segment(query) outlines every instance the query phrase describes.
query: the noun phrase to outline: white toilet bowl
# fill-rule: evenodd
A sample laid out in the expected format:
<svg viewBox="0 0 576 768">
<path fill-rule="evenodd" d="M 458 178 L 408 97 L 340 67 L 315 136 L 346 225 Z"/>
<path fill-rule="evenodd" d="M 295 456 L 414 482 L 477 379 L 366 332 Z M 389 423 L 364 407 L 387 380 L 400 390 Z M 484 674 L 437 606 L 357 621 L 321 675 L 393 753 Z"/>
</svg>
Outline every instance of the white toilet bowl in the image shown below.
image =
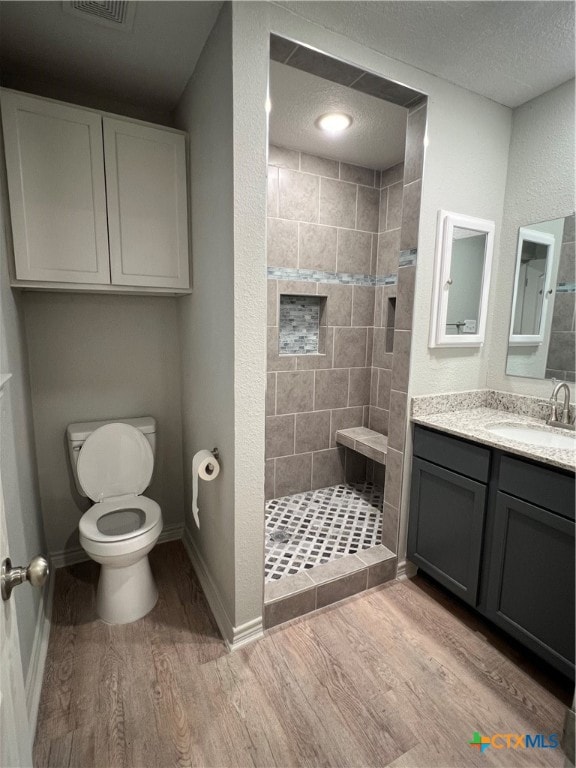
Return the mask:
<svg viewBox="0 0 576 768">
<path fill-rule="evenodd" d="M 82 517 L 79 525 L 80 543 L 90 558 L 101 564 L 96 603 L 98 616 L 107 623 L 120 624 L 137 620 L 147 614 L 156 604 L 158 594 L 147 556 L 156 543 L 162 529 L 162 517 L 159 504 L 143 496 L 128 496 L 95 504 Z"/>
<path fill-rule="evenodd" d="M 141 495 L 151 480 L 154 460 L 152 447 L 140 430 L 125 423 L 108 423 L 91 431 L 79 450 L 75 468 L 78 485 L 87 496 L 96 502 L 82 517 L 79 524 L 79 542 L 90 558 L 101 564 L 96 603 L 97 614 L 106 623 L 121 624 L 134 621 L 146 615 L 156 604 L 158 593 L 148 560 L 148 554 L 156 543 L 162 530 L 162 516 L 160 506 L 154 501 Z"/>
</svg>

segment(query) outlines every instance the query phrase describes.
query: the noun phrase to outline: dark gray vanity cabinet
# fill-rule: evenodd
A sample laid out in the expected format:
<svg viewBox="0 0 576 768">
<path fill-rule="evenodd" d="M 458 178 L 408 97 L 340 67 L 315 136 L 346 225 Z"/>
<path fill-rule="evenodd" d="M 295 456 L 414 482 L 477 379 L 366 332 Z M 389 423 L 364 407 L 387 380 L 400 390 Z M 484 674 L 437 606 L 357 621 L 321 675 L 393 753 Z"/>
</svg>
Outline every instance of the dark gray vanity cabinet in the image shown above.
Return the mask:
<svg viewBox="0 0 576 768">
<path fill-rule="evenodd" d="M 472 606 L 477 606 L 479 587 L 483 534 L 485 519 L 490 452 L 482 447 L 426 430 L 417 429 L 415 433 L 408 540 L 408 558 Z"/>
<path fill-rule="evenodd" d="M 495 623 L 567 674 L 574 675 L 575 536 L 574 513 L 574 481 L 568 474 L 554 471 L 503 455 L 501 464 L 495 506 L 490 559 L 486 574 L 486 615 Z"/>
<path fill-rule="evenodd" d="M 568 676 L 574 677 L 575 569 L 574 477 L 571 473 L 519 458 L 454 437 L 416 426 L 414 434 L 414 452 L 407 555 L 409 559 L 508 633 Z"/>
</svg>

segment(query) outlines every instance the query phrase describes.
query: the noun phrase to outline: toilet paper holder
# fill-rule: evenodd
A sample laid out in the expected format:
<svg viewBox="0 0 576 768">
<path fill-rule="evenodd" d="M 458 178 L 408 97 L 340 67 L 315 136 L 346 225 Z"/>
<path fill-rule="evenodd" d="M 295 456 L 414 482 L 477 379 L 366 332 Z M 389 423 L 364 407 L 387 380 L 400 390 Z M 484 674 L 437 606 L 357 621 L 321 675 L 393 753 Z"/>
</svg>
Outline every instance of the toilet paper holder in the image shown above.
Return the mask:
<svg viewBox="0 0 576 768">
<path fill-rule="evenodd" d="M 211 454 L 212 454 L 216 461 L 219 461 L 220 457 L 218 448 L 216 446 L 215 448 L 211 450 Z"/>
</svg>

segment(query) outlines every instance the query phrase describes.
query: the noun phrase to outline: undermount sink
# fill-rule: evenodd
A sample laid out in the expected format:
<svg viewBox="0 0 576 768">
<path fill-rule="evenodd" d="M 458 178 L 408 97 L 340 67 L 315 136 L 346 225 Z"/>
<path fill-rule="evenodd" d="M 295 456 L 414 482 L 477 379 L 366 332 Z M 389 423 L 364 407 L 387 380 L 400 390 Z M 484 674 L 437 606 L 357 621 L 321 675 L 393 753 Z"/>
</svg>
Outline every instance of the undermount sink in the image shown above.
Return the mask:
<svg viewBox="0 0 576 768">
<path fill-rule="evenodd" d="M 535 446 L 546 448 L 567 449 L 576 450 L 576 435 L 568 433 L 564 434 L 542 427 L 536 426 L 505 423 L 500 423 L 486 427 L 487 431 L 500 437 Z"/>
</svg>

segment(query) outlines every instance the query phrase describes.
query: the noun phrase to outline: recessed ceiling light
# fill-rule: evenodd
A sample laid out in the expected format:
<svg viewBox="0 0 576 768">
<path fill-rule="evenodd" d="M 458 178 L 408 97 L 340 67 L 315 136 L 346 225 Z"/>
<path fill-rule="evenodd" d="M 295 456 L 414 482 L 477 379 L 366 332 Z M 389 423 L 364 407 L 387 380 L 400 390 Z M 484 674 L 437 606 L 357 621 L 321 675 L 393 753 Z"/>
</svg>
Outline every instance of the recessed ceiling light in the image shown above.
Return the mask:
<svg viewBox="0 0 576 768">
<path fill-rule="evenodd" d="M 343 113 L 328 113 L 318 117 L 315 123 L 318 128 L 328 133 L 335 134 L 339 133 L 349 128 L 353 121 L 352 117 L 350 115 Z"/>
</svg>

